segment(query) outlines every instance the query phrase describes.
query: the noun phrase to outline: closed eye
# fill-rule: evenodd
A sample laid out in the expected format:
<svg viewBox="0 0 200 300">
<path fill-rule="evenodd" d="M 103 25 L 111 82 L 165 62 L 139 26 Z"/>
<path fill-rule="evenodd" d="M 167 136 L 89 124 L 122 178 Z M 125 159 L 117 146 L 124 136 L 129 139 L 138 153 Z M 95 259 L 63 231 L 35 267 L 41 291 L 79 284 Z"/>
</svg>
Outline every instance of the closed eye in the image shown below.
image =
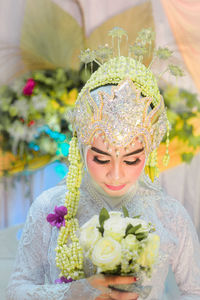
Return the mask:
<svg viewBox="0 0 200 300">
<path fill-rule="evenodd" d="M 101 160 L 97 158 L 99 157 L 95 156 L 94 155 L 93 161 L 94 161 L 99 164 L 106 164 L 110 162 L 110 160 Z M 138 158 L 136 160 L 132 161 L 123 161 L 128 165 L 138 165 L 136 164 L 140 163 L 141 160 Z"/>
<path fill-rule="evenodd" d="M 101 160 L 96 157 L 98 156 L 94 156 L 93 161 L 94 161 L 99 164 L 106 164 L 110 162 L 110 160 Z"/>
<path fill-rule="evenodd" d="M 128 165 L 136 165 L 141 161 L 138 157 L 136 160 L 132 161 L 123 161 Z"/>
</svg>

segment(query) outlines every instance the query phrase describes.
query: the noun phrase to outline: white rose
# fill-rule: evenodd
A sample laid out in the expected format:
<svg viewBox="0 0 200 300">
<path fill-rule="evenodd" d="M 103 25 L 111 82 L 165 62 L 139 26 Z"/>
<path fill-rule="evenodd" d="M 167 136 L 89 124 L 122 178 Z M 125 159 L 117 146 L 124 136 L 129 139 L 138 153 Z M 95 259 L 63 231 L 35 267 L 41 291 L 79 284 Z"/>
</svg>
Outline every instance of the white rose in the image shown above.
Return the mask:
<svg viewBox="0 0 200 300">
<path fill-rule="evenodd" d="M 138 244 L 138 242 L 135 236 L 131 234 L 130 234 L 128 235 L 127 235 L 125 239 L 122 240 L 122 247 L 125 249 L 132 250 L 130 251 L 137 250 L 139 242 Z"/>
<path fill-rule="evenodd" d="M 143 226 L 139 228 L 136 232 L 136 233 L 143 232 L 148 230 L 149 226 L 145 221 L 138 218 L 132 218 L 126 217 L 125 219 L 127 227 L 130 224 L 134 226 L 136 226 L 140 224 Z"/>
<path fill-rule="evenodd" d="M 122 217 L 122 213 L 118 211 L 113 211 L 109 212 L 110 217 Z"/>
<path fill-rule="evenodd" d="M 80 228 L 80 243 L 84 251 L 86 256 L 90 255 L 90 253 L 96 242 L 101 238 L 101 234 L 97 228 L 97 226 L 99 226 L 98 216 L 96 215 L 94 216 Z"/>
<path fill-rule="evenodd" d="M 81 227 L 81 230 L 87 227 L 95 226 L 99 226 L 99 219 L 98 215 L 95 215 Z"/>
<path fill-rule="evenodd" d="M 120 214 L 117 212 L 114 212 L 110 213 L 110 218 L 105 221 L 104 224 L 104 237 L 111 237 L 117 241 L 121 241 L 124 236 L 125 236 L 126 224 L 125 220 L 122 216 L 121 218 L 121 212 Z"/>
<path fill-rule="evenodd" d="M 150 233 L 146 241 L 146 245 L 142 251 L 138 259 L 137 263 L 143 266 L 147 266 L 150 267 L 155 263 L 157 256 L 158 258 L 160 243 L 160 238 L 158 235 Z"/>
<path fill-rule="evenodd" d="M 114 270 L 121 262 L 121 245 L 115 240 L 109 237 L 103 237 L 98 241 L 94 247 L 92 254 L 91 259 L 94 265 L 96 265 L 102 271 Z"/>
</svg>

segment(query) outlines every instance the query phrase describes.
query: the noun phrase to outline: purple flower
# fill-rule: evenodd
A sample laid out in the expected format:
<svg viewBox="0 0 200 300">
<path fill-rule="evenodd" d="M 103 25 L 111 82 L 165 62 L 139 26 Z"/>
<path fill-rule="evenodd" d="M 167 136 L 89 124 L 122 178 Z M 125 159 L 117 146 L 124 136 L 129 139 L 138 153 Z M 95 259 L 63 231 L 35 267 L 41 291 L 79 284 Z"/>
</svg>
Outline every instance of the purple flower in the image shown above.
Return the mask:
<svg viewBox="0 0 200 300">
<path fill-rule="evenodd" d="M 55 280 L 56 285 L 57 284 L 68 283 L 73 281 L 73 279 L 71 278 L 68 279 L 63 276 Z"/>
<path fill-rule="evenodd" d="M 65 221 L 64 217 L 67 213 L 67 208 L 64 206 L 58 206 L 60 207 L 55 206 L 54 212 L 55 212 L 54 214 L 50 213 L 51 214 L 48 214 L 47 218 L 46 218 L 49 223 L 53 226 L 57 226 L 55 227 L 59 228 L 62 226 L 65 226 Z"/>
</svg>

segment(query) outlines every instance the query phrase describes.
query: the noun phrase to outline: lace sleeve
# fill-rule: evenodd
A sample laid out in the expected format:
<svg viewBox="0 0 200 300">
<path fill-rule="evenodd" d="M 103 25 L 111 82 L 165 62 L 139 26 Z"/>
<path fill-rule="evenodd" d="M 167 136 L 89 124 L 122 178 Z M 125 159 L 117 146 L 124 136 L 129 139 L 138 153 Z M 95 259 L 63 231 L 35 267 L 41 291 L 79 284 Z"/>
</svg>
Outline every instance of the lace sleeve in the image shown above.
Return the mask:
<svg viewBox="0 0 200 300">
<path fill-rule="evenodd" d="M 44 194 L 39 200 L 37 199 L 33 204 L 29 212 L 26 223 L 24 227 L 22 237 L 19 243 L 19 245 L 16 259 L 13 272 L 7 289 L 7 300 L 27 300 L 31 299 L 46 300 L 62 300 L 67 299 L 71 300 L 86 299 L 94 299 L 100 293 L 91 287 L 86 279 L 81 280 L 67 284 L 49 284 L 45 283 L 45 264 L 47 264 L 47 257 L 50 235 L 50 230 L 48 224 L 46 226 L 46 216 L 44 208 L 45 198 Z"/>
<path fill-rule="evenodd" d="M 186 211 L 183 207 L 179 207 L 180 211 L 176 215 L 175 227 L 177 232 L 177 235 L 179 239 L 179 244 L 176 255 L 173 259 L 172 266 L 173 271 L 175 275 L 177 283 L 179 287 L 181 295 L 181 300 L 189 300 L 200 299 L 200 247 L 196 231 L 190 218 Z"/>
</svg>

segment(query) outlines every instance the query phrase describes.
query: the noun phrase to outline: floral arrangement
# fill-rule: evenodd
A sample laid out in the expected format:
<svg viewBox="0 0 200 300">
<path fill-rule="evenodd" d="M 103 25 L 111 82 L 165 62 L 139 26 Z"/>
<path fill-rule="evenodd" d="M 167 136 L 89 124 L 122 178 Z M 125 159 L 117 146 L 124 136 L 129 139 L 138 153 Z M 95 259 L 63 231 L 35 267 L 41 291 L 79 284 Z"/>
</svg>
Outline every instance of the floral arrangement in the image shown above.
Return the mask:
<svg viewBox="0 0 200 300">
<path fill-rule="evenodd" d="M 54 70 L 46 70 L 36 71 L 29 74 L 16 80 L 9 86 L 0 86 L 0 129 L 1 151 L 6 152 L 10 152 L 21 159 L 25 159 L 27 163 L 37 155 L 41 156 L 47 154 L 52 158 L 56 157 L 58 159 L 68 155 L 69 143 L 72 136 L 70 124 L 66 121 L 66 114 L 68 110 L 72 108 L 76 100 L 79 91 L 87 79 L 87 72 L 83 71 L 67 71 L 63 69 L 58 69 Z"/>
<path fill-rule="evenodd" d="M 180 153 L 182 161 L 189 163 L 198 150 L 200 150 L 200 124 L 199 120 L 200 114 L 200 103 L 197 94 L 194 94 L 186 90 L 173 86 L 169 86 L 162 90 L 162 92 L 167 110 L 167 114 L 169 121 L 171 125 L 170 136 L 170 144 L 173 139 L 177 139 L 179 143 Z"/>
<path fill-rule="evenodd" d="M 96 269 L 97 273 L 111 274 L 116 275 L 127 275 L 129 274 L 135 276 L 139 274 L 140 279 L 145 276 L 151 276 L 153 267 L 158 258 L 159 252 L 160 239 L 158 235 L 152 232 L 155 230 L 149 222 L 149 224 L 140 218 L 140 216 L 132 217 L 134 218 L 129 217 L 127 209 L 123 206 L 124 215 L 123 217 L 121 212 L 114 212 L 116 211 L 108 212 L 104 207 L 101 211 L 99 217 L 95 215 L 86 223 L 80 228 L 80 243 L 83 249 L 84 255 L 91 260 Z"/>
</svg>

